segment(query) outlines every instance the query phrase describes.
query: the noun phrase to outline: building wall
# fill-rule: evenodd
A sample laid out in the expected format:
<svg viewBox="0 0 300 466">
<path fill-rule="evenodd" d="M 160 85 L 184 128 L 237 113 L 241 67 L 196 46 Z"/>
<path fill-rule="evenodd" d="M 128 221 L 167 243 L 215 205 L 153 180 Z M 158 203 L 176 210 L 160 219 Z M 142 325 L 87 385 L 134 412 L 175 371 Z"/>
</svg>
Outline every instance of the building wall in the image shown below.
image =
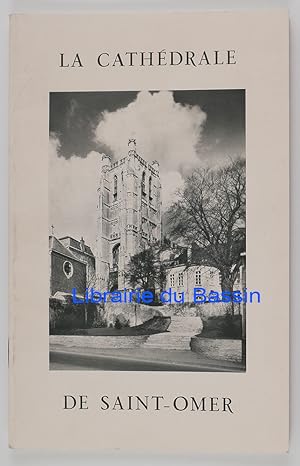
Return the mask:
<svg viewBox="0 0 300 466">
<path fill-rule="evenodd" d="M 78 250 L 75 248 L 69 248 L 73 255 L 82 262 L 86 263 L 86 282 L 89 287 L 95 286 L 95 258 L 83 252 Z"/>
<path fill-rule="evenodd" d="M 78 241 L 71 237 L 67 236 L 68 237 L 60 238 L 59 240 L 72 254 L 74 256 L 80 261 L 86 263 L 86 280 L 87 286 L 91 287 L 96 285 L 95 280 L 96 271 L 95 268 L 95 258 L 93 254 L 86 251 L 86 250 L 91 251 L 89 247 L 85 245 L 83 238 L 79 241 Z M 78 246 L 78 245 L 80 245 L 80 250 Z"/>
<path fill-rule="evenodd" d="M 194 287 L 201 287 L 207 290 L 214 290 L 220 293 L 221 289 L 218 269 L 213 267 L 192 265 L 190 266 L 180 265 L 167 270 L 166 285 L 167 289 L 170 288 L 178 293 L 184 292 L 185 302 L 193 302 Z"/>
<path fill-rule="evenodd" d="M 61 254 L 59 254 L 52 250 L 51 255 L 51 265 L 50 288 L 50 295 L 54 295 L 56 292 L 71 293 L 73 287 L 77 289 L 77 293 L 83 295 L 86 287 L 86 264 L 79 262 Z M 64 274 L 63 267 L 65 262 L 70 262 L 73 268 L 73 275 L 69 278 Z"/>
<path fill-rule="evenodd" d="M 166 288 L 172 288 L 172 291 L 179 293 L 184 292 L 185 302 L 194 302 L 194 288 L 201 287 L 206 289 L 207 295 L 212 290 L 219 293 L 222 291 L 220 281 L 219 270 L 215 267 L 200 265 L 192 265 L 188 266 L 184 265 L 178 265 L 178 266 L 167 269 L 166 282 Z M 239 273 L 233 287 L 234 290 L 239 290 L 240 286 Z"/>
<path fill-rule="evenodd" d="M 108 279 L 110 272 L 114 272 L 118 279 L 118 289 L 126 287 L 124 273 L 131 256 L 139 252 L 143 246 L 155 241 L 161 241 L 161 200 L 160 196 L 161 186 L 157 162 L 150 164 L 144 160 L 133 150 L 129 150 L 129 155 L 111 164 L 109 157 L 103 156 L 98 192 L 98 201 L 96 257 L 96 272 L 100 289 L 106 289 L 111 286 Z M 115 252 L 118 248 L 118 262 L 114 263 Z M 143 175 L 145 180 L 145 188 L 142 193 L 142 185 Z M 149 191 L 149 181 L 151 177 L 151 197 Z"/>
</svg>

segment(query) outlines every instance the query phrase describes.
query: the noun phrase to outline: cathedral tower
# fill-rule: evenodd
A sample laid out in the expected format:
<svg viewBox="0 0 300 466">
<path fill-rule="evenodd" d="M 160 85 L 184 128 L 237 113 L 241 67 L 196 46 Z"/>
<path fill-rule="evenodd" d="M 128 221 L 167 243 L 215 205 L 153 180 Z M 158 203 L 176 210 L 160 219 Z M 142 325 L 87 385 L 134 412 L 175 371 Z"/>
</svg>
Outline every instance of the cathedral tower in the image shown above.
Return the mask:
<svg viewBox="0 0 300 466">
<path fill-rule="evenodd" d="M 156 241 L 161 241 L 161 187 L 158 162 L 147 163 L 137 152 L 135 139 L 129 139 L 128 146 L 128 155 L 112 163 L 109 156 L 102 155 L 100 178 L 98 190 L 97 221 L 96 266 L 99 290 L 123 289 L 126 285 L 125 271 L 131 256 L 139 252 L 145 247 Z"/>
</svg>

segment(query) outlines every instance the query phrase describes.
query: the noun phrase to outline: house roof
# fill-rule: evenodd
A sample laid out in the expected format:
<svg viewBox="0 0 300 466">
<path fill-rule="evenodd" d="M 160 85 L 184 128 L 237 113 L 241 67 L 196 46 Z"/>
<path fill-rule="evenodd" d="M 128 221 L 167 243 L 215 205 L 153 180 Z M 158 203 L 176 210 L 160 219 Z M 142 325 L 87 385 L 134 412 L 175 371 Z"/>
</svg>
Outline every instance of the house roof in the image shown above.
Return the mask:
<svg viewBox="0 0 300 466">
<path fill-rule="evenodd" d="M 208 265 L 212 265 L 210 260 L 209 253 L 211 249 L 211 245 L 205 248 L 200 248 L 196 245 L 192 245 L 191 258 L 191 263 L 198 264 Z M 236 240 L 238 241 L 233 241 L 232 246 L 232 251 L 236 257 L 239 257 L 241 253 L 245 251 L 245 240 Z M 226 247 L 226 245 L 220 245 L 219 248 L 219 254 L 222 255 L 223 251 Z"/>
<path fill-rule="evenodd" d="M 61 241 L 67 240 L 68 242 L 68 246 L 73 248 L 81 252 L 94 256 L 94 255 L 90 247 L 84 243 L 83 246 L 83 250 L 81 247 L 81 242 L 77 240 L 70 236 L 65 236 L 58 239 Z"/>
<path fill-rule="evenodd" d="M 65 256 L 73 260 L 79 262 L 83 262 L 76 257 L 72 254 L 70 250 L 61 243 L 57 238 L 52 235 L 50 236 L 49 237 L 49 250 Z"/>
<path fill-rule="evenodd" d="M 180 247 L 177 253 L 172 255 L 174 256 L 167 261 L 169 266 L 188 265 L 200 265 L 215 266 L 211 262 L 209 254 L 210 246 L 205 248 L 201 248 L 195 244 L 192 244 L 190 248 L 186 247 Z M 235 251 L 237 256 L 238 256 L 245 251 L 245 240 L 236 241 L 232 244 Z M 220 246 L 220 254 L 222 250 L 222 246 Z M 190 249 L 190 252 L 187 251 Z"/>
</svg>

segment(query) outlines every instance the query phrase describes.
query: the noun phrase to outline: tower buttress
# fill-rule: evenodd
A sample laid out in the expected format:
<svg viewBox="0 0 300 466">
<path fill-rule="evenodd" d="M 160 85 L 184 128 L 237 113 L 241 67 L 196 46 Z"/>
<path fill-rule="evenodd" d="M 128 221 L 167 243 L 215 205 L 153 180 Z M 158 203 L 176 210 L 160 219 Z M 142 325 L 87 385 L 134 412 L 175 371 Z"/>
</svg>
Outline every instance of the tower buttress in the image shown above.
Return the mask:
<svg viewBox="0 0 300 466">
<path fill-rule="evenodd" d="M 101 158 L 99 178 L 99 185 L 97 191 L 97 225 L 96 248 L 96 267 L 97 287 L 100 289 L 106 289 L 107 281 L 107 277 L 109 273 L 109 256 L 108 252 L 109 248 L 109 203 L 110 193 L 109 178 L 108 174 L 111 167 L 111 157 L 105 154 L 100 154 Z"/>
</svg>

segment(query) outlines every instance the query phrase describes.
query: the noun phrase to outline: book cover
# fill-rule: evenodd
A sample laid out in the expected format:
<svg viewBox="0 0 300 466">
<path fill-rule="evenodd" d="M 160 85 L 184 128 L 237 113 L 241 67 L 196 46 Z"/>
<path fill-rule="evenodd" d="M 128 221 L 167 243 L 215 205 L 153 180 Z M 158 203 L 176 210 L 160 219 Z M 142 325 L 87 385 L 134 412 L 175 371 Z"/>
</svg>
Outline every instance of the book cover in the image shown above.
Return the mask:
<svg viewBox="0 0 300 466">
<path fill-rule="evenodd" d="M 288 450 L 289 294 L 289 122 L 288 13 L 282 9 L 256 11 L 50 15 L 11 15 L 10 118 L 10 443 L 12 447 L 188 452 L 283 452 Z"/>
</svg>

